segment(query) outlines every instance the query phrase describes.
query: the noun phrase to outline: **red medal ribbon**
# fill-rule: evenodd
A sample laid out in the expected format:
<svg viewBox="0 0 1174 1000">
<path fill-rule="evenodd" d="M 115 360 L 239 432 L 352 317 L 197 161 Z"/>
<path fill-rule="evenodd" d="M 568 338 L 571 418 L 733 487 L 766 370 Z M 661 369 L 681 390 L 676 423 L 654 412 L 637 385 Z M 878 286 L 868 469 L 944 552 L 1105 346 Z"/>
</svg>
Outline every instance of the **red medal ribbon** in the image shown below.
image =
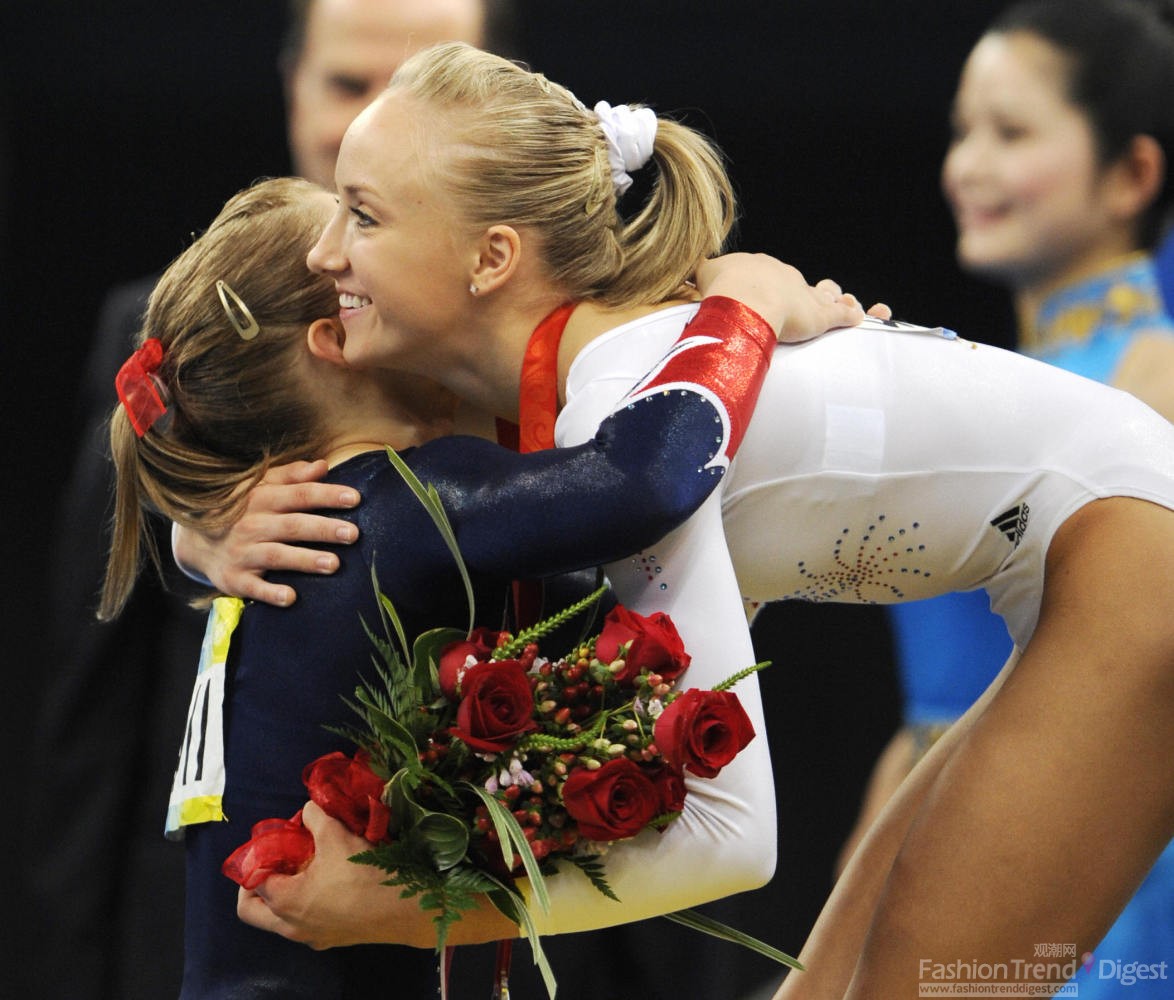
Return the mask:
<svg viewBox="0 0 1174 1000">
<path fill-rule="evenodd" d="M 524 453 L 554 448 L 554 426 L 559 409 L 558 392 L 558 355 L 562 334 L 576 304 L 572 302 L 561 305 L 540 322 L 530 336 L 522 363 L 519 401 L 520 451 Z"/>
<path fill-rule="evenodd" d="M 536 326 L 529 339 L 522 363 L 519 396 L 519 425 L 499 419 L 497 423 L 498 443 L 523 453 L 554 448 L 554 426 L 558 411 L 558 353 L 562 334 L 576 303 L 565 303 L 553 311 Z M 542 601 L 541 583 L 537 581 L 515 581 L 513 586 L 515 615 L 519 629 L 540 619 Z"/>
</svg>

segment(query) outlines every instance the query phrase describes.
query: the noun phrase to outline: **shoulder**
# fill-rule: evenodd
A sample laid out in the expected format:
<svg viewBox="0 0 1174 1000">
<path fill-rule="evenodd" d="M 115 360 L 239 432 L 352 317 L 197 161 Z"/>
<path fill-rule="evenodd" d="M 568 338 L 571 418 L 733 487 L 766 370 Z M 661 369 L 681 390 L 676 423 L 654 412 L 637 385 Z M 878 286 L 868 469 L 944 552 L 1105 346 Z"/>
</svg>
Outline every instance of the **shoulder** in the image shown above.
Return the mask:
<svg viewBox="0 0 1174 1000">
<path fill-rule="evenodd" d="M 592 381 L 619 376 L 625 378 L 638 377 L 648 371 L 674 343 L 687 323 L 698 312 L 698 302 L 658 310 L 610 329 L 594 337 L 579 351 L 570 367 L 567 379 L 567 398 Z"/>
<path fill-rule="evenodd" d="M 458 500 L 470 490 L 485 482 L 500 463 L 516 457 L 512 452 L 484 439 L 465 435 L 453 435 L 431 441 L 424 445 L 404 450 L 400 456 L 416 478 L 425 485 L 434 487 L 448 505 L 454 499 Z M 329 481 L 354 486 L 364 500 L 356 512 L 363 519 L 404 515 L 405 511 L 415 510 L 423 513 L 423 508 L 401 473 L 382 451 L 373 451 L 353 458 L 332 470 Z"/>
</svg>

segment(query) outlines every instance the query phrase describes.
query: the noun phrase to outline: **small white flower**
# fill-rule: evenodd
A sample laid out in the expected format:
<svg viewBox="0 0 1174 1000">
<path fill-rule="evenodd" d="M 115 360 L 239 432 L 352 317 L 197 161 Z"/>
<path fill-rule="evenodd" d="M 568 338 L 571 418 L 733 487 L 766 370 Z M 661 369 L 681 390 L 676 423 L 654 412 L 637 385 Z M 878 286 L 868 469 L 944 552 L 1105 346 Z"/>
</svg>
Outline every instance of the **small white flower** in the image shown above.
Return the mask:
<svg viewBox="0 0 1174 1000">
<path fill-rule="evenodd" d="M 507 765 L 501 769 L 496 778 L 492 779 L 497 787 L 508 787 L 512 785 L 518 785 L 524 787 L 528 787 L 534 784 L 534 776 L 525 770 L 521 759 L 515 755 L 511 755 Z"/>
</svg>

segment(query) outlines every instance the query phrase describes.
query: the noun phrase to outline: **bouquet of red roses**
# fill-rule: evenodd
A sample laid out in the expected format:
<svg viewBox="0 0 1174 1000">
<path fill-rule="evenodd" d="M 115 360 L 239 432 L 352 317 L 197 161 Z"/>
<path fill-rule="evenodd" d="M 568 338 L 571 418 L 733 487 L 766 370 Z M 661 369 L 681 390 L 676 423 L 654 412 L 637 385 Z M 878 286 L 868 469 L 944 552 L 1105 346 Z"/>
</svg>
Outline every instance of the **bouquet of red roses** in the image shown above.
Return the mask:
<svg viewBox="0 0 1174 1000">
<path fill-rule="evenodd" d="M 608 612 L 601 631 L 555 659 L 542 654 L 539 643 L 556 629 L 596 606 L 604 587 L 559 614 L 515 634 L 482 628 L 433 629 L 408 644 L 393 604 L 379 593 L 383 634 L 367 628 L 377 654 L 378 681 L 364 681 L 350 702 L 362 723 L 341 732 L 359 747 L 353 757 L 333 753 L 307 765 L 303 775 L 311 800 L 373 846 L 351 860 L 384 868 L 390 884 L 434 911 L 439 950 L 450 926 L 484 894 L 507 916 L 525 929 L 553 996 L 553 985 L 526 902 L 513 880 L 526 876 L 538 905 L 549 906 L 544 878 L 558 871 L 557 861 L 575 865 L 602 893 L 616 899 L 606 879 L 598 845 L 633 837 L 647 829 L 662 830 L 681 813 L 686 799 L 685 772 L 711 779 L 755 737 L 739 698 L 727 688 L 764 665 L 749 666 L 713 690 L 679 690 L 676 685 L 691 661 L 671 620 L 662 613 L 645 617 L 620 606 Z M 313 841 L 298 817 L 265 821 L 224 864 L 224 873 L 248 889 L 271 874 L 299 872 L 313 856 Z M 674 919 L 756 948 L 789 965 L 793 959 L 687 910 Z M 438 501 L 422 486 L 418 489 L 444 534 L 448 526 Z M 454 541 L 448 542 L 464 572 Z"/>
</svg>

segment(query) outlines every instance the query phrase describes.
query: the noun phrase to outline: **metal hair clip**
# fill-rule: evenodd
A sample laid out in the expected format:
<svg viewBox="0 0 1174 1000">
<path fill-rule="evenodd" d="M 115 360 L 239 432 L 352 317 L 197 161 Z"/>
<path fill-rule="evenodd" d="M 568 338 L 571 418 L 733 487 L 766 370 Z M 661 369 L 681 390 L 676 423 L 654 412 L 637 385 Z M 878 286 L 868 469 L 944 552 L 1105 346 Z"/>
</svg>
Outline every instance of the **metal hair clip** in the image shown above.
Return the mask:
<svg viewBox="0 0 1174 1000">
<path fill-rule="evenodd" d="M 215 286 L 223 308 L 229 320 L 241 338 L 247 341 L 254 339 L 259 332 L 259 325 L 246 304 L 236 292 L 223 280 L 217 280 Z M 234 307 L 240 313 L 234 312 Z"/>
</svg>

